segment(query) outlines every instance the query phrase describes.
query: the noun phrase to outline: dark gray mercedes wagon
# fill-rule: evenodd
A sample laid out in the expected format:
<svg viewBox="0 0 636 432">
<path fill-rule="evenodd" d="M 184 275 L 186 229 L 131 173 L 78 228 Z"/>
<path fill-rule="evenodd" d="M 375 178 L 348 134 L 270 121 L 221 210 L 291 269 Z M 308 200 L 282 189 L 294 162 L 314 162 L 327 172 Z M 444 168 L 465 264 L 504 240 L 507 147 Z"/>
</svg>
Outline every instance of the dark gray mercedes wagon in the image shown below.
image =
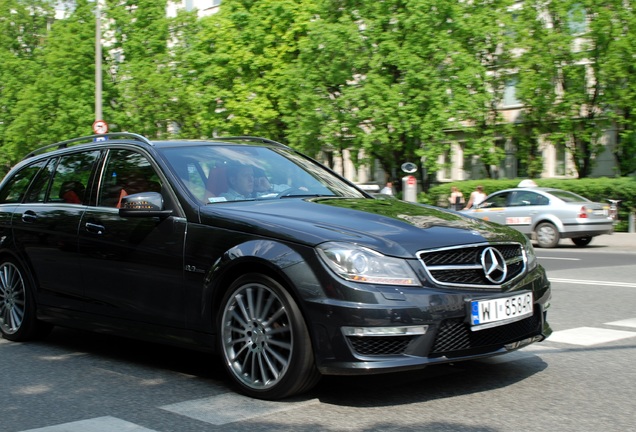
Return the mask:
<svg viewBox="0 0 636 432">
<path fill-rule="evenodd" d="M 435 207 L 371 196 L 320 164 L 279 143 L 256 137 L 231 137 L 199 141 L 151 141 L 136 134 L 120 133 L 74 139 L 48 146 L 27 156 L 0 184 L 0 330 L 5 340 L 22 341 L 44 336 L 55 325 L 115 333 L 122 336 L 217 352 L 238 389 L 249 396 L 275 400 L 311 389 L 323 374 L 364 374 L 407 370 L 507 353 L 546 338 L 551 331 L 546 319 L 551 287 L 528 239 L 516 230 Z"/>
</svg>

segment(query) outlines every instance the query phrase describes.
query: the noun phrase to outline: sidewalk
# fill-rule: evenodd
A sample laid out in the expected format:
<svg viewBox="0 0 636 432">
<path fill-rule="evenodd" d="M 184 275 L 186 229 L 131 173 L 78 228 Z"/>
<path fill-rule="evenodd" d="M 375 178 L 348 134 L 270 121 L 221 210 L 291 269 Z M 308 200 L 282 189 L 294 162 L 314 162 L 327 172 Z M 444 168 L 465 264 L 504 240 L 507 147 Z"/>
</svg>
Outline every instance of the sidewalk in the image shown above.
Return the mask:
<svg viewBox="0 0 636 432">
<path fill-rule="evenodd" d="M 627 252 L 632 252 L 636 253 L 636 233 L 631 233 L 619 232 L 607 235 L 602 235 L 594 237 L 588 246 L 579 248 L 574 245 L 570 239 L 561 239 L 558 248 L 575 248 L 582 251 L 588 250 L 597 252 L 603 250 L 610 252 L 614 251 Z M 535 242 L 533 246 L 537 247 Z"/>
<path fill-rule="evenodd" d="M 592 241 L 588 247 L 596 246 L 598 247 L 605 246 L 610 250 L 627 251 L 636 252 L 636 233 L 617 232 L 610 235 L 603 235 L 592 238 Z"/>
</svg>

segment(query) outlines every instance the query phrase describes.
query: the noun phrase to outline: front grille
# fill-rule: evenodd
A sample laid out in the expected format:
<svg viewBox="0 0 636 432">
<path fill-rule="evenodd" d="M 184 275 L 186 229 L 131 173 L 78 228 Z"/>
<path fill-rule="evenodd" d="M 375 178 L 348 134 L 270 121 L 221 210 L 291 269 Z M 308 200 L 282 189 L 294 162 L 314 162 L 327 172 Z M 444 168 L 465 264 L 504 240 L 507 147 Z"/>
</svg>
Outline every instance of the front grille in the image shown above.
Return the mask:
<svg viewBox="0 0 636 432">
<path fill-rule="evenodd" d="M 470 331 L 470 326 L 461 319 L 454 319 L 443 321 L 438 332 L 432 349 L 430 353 L 430 357 L 442 356 L 453 357 L 489 351 L 500 348 L 507 344 L 525 339 L 540 333 L 541 329 L 541 324 L 540 312 L 536 311 L 534 315 L 525 319 L 505 325 L 474 331 Z"/>
<path fill-rule="evenodd" d="M 518 243 L 502 243 L 498 244 L 481 244 L 469 245 L 419 252 L 418 256 L 427 273 L 434 282 L 440 285 L 459 287 L 482 288 L 486 289 L 499 288 L 521 276 L 525 273 L 526 265 L 526 257 L 522 246 Z M 487 274 L 487 269 L 483 262 L 484 254 L 492 254 L 502 257 L 505 264 L 505 272 Z"/>
<path fill-rule="evenodd" d="M 363 356 L 397 355 L 402 355 L 414 336 L 379 336 L 363 337 L 351 336 L 347 338 L 356 353 Z"/>
</svg>

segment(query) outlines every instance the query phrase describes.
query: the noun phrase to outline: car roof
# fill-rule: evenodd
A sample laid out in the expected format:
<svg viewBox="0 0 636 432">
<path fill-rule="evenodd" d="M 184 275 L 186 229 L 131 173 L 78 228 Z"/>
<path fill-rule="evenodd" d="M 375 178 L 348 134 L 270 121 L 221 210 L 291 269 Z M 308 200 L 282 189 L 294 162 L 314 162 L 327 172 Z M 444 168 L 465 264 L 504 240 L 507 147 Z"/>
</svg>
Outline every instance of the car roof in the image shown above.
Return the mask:
<svg viewBox="0 0 636 432">
<path fill-rule="evenodd" d="M 491 193 L 490 195 L 497 193 L 503 192 L 526 191 L 535 191 L 547 193 L 554 192 L 558 192 L 565 191 L 562 189 L 546 187 L 515 187 L 517 188 L 512 188 L 496 191 Z"/>
<path fill-rule="evenodd" d="M 225 145 L 229 144 L 248 145 L 259 145 L 272 146 L 284 148 L 289 148 L 288 146 L 266 138 L 250 136 L 231 136 L 214 138 L 203 140 L 189 140 L 185 139 L 177 140 L 151 140 L 141 135 L 127 132 L 120 132 L 116 133 L 111 133 L 79 137 L 44 146 L 30 152 L 22 159 L 25 160 L 59 150 L 63 150 L 72 146 L 78 149 L 91 148 L 97 148 L 114 144 L 126 143 L 129 144 L 137 144 L 143 147 L 149 146 L 158 148 L 199 145 Z"/>
</svg>

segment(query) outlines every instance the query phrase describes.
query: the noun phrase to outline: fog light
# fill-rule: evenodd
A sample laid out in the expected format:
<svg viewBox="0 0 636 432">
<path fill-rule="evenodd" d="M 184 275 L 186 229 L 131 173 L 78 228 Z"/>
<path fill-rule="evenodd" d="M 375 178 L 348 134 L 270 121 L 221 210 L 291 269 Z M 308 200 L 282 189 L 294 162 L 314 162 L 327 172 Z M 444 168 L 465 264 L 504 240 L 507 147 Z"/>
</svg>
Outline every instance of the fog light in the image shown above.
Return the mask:
<svg viewBox="0 0 636 432">
<path fill-rule="evenodd" d="M 389 327 L 342 327 L 343 334 L 346 336 L 368 337 L 373 336 L 399 336 L 422 335 L 426 333 L 429 325 L 423 325 L 421 326 L 411 326 Z"/>
</svg>

